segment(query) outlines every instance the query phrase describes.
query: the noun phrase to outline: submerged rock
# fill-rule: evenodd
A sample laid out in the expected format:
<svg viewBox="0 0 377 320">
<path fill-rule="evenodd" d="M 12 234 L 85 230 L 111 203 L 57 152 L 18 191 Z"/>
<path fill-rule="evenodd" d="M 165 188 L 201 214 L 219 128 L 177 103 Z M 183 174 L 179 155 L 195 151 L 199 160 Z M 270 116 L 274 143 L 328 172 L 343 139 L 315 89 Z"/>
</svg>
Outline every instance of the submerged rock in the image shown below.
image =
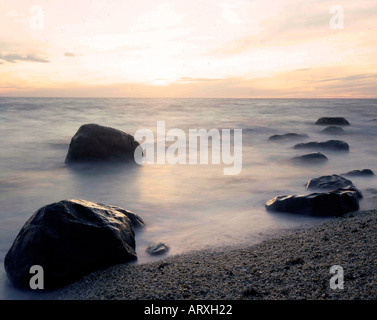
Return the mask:
<svg viewBox="0 0 377 320">
<path fill-rule="evenodd" d="M 146 250 L 148 254 L 153 255 L 160 255 L 165 253 L 169 251 L 169 247 L 164 243 L 157 243 L 155 244 L 150 244 L 147 248 Z"/>
<path fill-rule="evenodd" d="M 266 210 L 271 211 L 291 213 L 321 217 L 328 216 L 334 216 L 338 217 L 350 212 L 355 211 L 359 209 L 359 198 L 357 192 L 351 189 L 345 188 L 343 189 L 338 189 L 333 191 L 321 193 L 313 193 L 306 195 L 285 195 L 276 197 L 268 201 L 265 205 Z"/>
<path fill-rule="evenodd" d="M 350 125 L 349 121 L 342 117 L 322 117 L 317 120 L 315 124 L 318 125 L 333 125 L 344 126 L 348 126 Z"/>
<path fill-rule="evenodd" d="M 339 140 L 328 140 L 330 141 L 322 142 L 312 142 L 296 144 L 293 149 L 323 149 L 335 151 L 349 151 L 349 146 L 346 142 Z"/>
<path fill-rule="evenodd" d="M 324 154 L 323 154 L 319 152 L 314 152 L 316 153 L 312 153 L 301 155 L 302 156 L 297 156 L 291 159 L 292 161 L 296 163 L 309 164 L 314 164 L 323 163 L 329 160 L 328 159 Z"/>
<path fill-rule="evenodd" d="M 353 170 L 347 173 L 341 175 L 350 176 L 374 176 L 374 172 L 370 169 L 364 169 L 362 170 Z"/>
<path fill-rule="evenodd" d="M 269 140 L 273 141 L 277 141 L 291 139 L 297 139 L 308 138 L 308 136 L 307 134 L 289 133 L 285 133 L 287 134 L 275 135 L 271 136 L 270 135 Z"/>
<path fill-rule="evenodd" d="M 338 126 L 331 126 L 327 127 L 321 131 L 322 133 L 327 134 L 340 135 L 345 133 L 344 129 L 342 127 Z"/>
<path fill-rule="evenodd" d="M 68 165 L 76 162 L 113 161 L 130 162 L 134 161 L 134 154 L 135 150 L 140 144 L 136 141 L 135 141 L 133 136 L 116 129 L 95 124 L 86 124 L 81 126 L 71 140 L 68 152 L 65 161 Z"/>
<path fill-rule="evenodd" d="M 135 248 L 135 240 L 134 227 L 143 226 L 143 220 L 136 214 L 115 206 L 95 203 L 83 200 L 65 200 L 50 204 L 41 208 L 29 218 L 20 231 L 5 258 L 4 264 L 8 277 L 13 285 L 17 287 L 29 288 L 30 275 L 29 271 L 31 266 L 40 265 L 44 271 L 44 281 L 45 289 L 56 288 L 68 284 L 93 271 L 113 265 L 137 259 Z"/>
</svg>

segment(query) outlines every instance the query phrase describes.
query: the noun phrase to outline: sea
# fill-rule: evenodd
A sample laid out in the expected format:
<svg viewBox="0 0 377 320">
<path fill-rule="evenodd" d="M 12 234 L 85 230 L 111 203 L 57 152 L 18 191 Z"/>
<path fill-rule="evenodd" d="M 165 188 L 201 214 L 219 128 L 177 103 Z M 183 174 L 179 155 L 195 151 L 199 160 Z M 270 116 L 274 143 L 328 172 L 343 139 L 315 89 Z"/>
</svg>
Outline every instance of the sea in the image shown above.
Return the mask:
<svg viewBox="0 0 377 320">
<path fill-rule="evenodd" d="M 357 99 L 196 99 L 90 98 L 26 98 L 0 97 L 0 299 L 33 299 L 33 293 L 11 288 L 4 269 L 4 258 L 23 225 L 34 212 L 45 205 L 65 199 L 79 199 L 115 205 L 137 213 L 145 221 L 145 228 L 136 231 L 136 250 L 139 264 L 158 260 L 168 256 L 195 251 L 254 244 L 292 229 L 321 223 L 324 219 L 291 214 L 266 212 L 265 203 L 277 195 L 306 194 L 305 185 L 309 179 L 330 174 L 341 174 L 351 170 L 368 168 L 377 171 L 377 100 Z M 159 143 L 157 135 L 157 124 L 163 120 L 166 131 L 179 128 L 188 138 L 189 130 L 242 129 L 242 170 L 238 174 L 224 175 L 224 168 L 232 166 L 225 163 L 156 163 L 127 166 L 114 164 L 106 165 L 87 164 L 74 168 L 64 163 L 71 139 L 82 124 L 94 123 L 115 128 L 133 135 L 139 130 L 149 130 L 155 134 L 155 144 Z M 338 138 L 350 144 L 350 153 L 322 151 L 329 159 L 326 163 L 315 165 L 300 165 L 289 160 L 293 157 L 307 152 L 292 148 L 297 142 L 325 141 Z M 351 177 L 352 182 L 365 194 L 360 204 L 361 209 L 373 209 L 376 198 L 376 177 Z M 325 128 L 314 124 L 319 117 L 344 117 L 352 124 L 344 128 L 344 135 L 333 136 L 320 132 Z M 165 255 L 156 257 L 145 253 L 149 243 L 166 243 L 170 249 Z M 292 133 L 308 134 L 308 139 L 269 141 L 270 135 Z M 166 149 L 173 142 L 166 141 Z M 209 142 L 209 154 L 212 146 Z"/>
</svg>

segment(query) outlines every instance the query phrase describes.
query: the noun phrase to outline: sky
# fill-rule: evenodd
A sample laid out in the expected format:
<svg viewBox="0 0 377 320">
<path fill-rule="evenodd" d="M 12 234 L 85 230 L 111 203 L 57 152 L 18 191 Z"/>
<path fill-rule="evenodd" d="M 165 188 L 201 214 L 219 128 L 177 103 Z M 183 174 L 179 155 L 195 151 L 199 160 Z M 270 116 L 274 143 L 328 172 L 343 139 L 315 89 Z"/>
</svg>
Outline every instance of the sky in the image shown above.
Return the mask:
<svg viewBox="0 0 377 320">
<path fill-rule="evenodd" d="M 155 0 L 68 0 L 62 1 L 0 0 L 0 96 L 55 97 L 147 97 L 238 98 L 377 98 L 377 0 L 177 0 L 173 1 Z"/>
</svg>

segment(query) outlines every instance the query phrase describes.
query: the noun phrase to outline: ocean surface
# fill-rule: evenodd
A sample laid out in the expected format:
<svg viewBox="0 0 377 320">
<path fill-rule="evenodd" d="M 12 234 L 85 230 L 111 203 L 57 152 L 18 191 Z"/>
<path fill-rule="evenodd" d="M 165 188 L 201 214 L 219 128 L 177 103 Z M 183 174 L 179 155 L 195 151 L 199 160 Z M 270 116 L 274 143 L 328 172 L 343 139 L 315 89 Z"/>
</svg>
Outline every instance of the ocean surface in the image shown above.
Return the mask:
<svg viewBox="0 0 377 320">
<path fill-rule="evenodd" d="M 369 168 L 376 171 L 377 143 L 377 100 L 237 99 L 173 99 L 89 98 L 0 98 L 0 299 L 31 299 L 34 295 L 11 288 L 7 280 L 3 263 L 6 254 L 24 223 L 39 207 L 64 199 L 82 199 L 116 205 L 140 214 L 147 227 L 136 232 L 138 263 L 156 260 L 144 251 L 150 243 L 165 242 L 170 248 L 168 256 L 200 249 L 256 243 L 269 236 L 291 228 L 321 222 L 319 218 L 266 212 L 264 203 L 277 195 L 309 193 L 303 188 L 308 179 L 328 174 L 340 174 L 351 170 Z M 166 130 L 177 128 L 188 134 L 190 129 L 242 129 L 242 172 L 237 175 L 224 175 L 223 169 L 231 166 L 226 164 L 149 164 L 130 166 L 111 165 L 104 167 L 86 165 L 76 168 L 67 167 L 64 162 L 71 138 L 82 124 L 95 123 L 116 128 L 134 135 L 138 129 L 148 129 L 156 133 L 157 121 L 165 121 Z M 330 160 L 322 165 L 301 166 L 291 163 L 288 159 L 307 152 L 291 148 L 298 142 L 325 141 L 332 139 L 345 140 L 350 146 L 350 153 L 323 152 Z M 325 127 L 313 125 L 322 116 L 338 116 L 347 118 L 351 124 L 342 136 L 331 136 L 320 133 Z M 373 192 L 368 193 L 368 189 L 376 187 L 376 178 L 351 178 L 355 185 L 365 193 L 360 208 L 367 209 L 373 206 Z M 305 140 L 272 142 L 267 139 L 272 135 L 290 132 L 304 133 L 310 136 Z"/>
</svg>

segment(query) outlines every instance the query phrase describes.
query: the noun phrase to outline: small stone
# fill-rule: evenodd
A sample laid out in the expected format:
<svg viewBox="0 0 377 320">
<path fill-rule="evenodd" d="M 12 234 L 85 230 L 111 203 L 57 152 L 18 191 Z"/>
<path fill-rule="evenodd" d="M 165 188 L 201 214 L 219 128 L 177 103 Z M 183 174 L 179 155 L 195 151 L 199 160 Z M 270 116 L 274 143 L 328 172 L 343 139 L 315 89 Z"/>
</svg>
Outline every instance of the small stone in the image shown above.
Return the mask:
<svg viewBox="0 0 377 320">
<path fill-rule="evenodd" d="M 165 253 L 169 251 L 169 247 L 166 244 L 162 243 L 154 243 L 156 244 L 151 244 L 147 247 L 146 252 L 151 255 L 160 255 Z"/>
<path fill-rule="evenodd" d="M 243 295 L 246 296 L 250 297 L 254 297 L 259 295 L 258 291 L 254 288 L 250 287 L 243 291 Z"/>
<path fill-rule="evenodd" d="M 294 258 L 287 261 L 286 264 L 288 266 L 296 265 L 300 264 L 304 264 L 305 261 L 300 257 L 296 258 Z"/>
</svg>

